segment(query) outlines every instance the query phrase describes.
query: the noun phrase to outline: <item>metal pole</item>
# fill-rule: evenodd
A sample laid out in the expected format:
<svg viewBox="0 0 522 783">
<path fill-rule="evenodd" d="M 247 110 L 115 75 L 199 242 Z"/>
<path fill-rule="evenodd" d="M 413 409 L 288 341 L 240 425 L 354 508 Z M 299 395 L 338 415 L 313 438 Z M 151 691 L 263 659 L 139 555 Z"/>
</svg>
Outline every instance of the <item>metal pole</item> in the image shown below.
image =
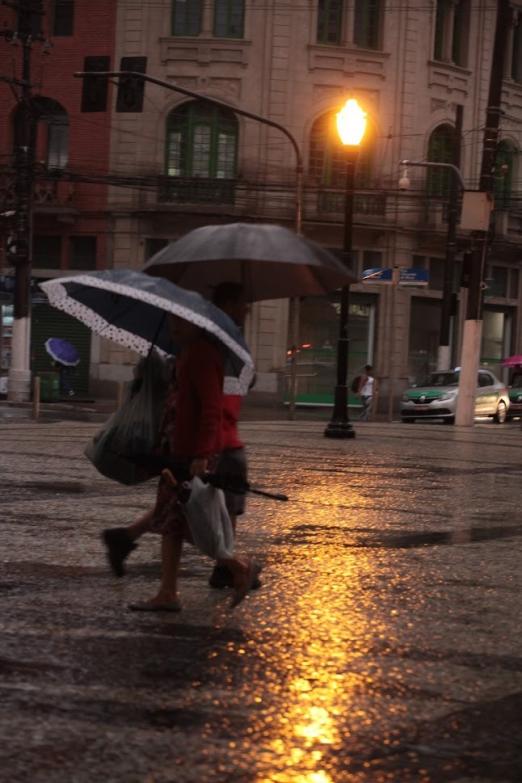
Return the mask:
<svg viewBox="0 0 522 783">
<path fill-rule="evenodd" d="M 33 380 L 33 391 L 32 412 L 32 416 L 34 420 L 38 420 L 40 414 L 41 380 L 39 376 L 35 376 Z"/>
<path fill-rule="evenodd" d="M 392 281 L 390 293 L 391 300 L 390 305 L 390 333 L 392 336 L 392 346 L 395 327 L 396 301 L 400 275 L 400 268 L 394 265 L 392 273 Z M 393 355 L 391 350 L 388 359 L 389 357 L 389 378 L 388 401 L 388 421 L 393 422 L 394 395 L 395 389 L 395 373 Z"/>
<path fill-rule="evenodd" d="M 291 346 L 290 369 L 289 404 L 288 418 L 294 421 L 296 410 L 297 384 L 297 351 L 299 343 L 300 309 L 300 299 L 297 296 L 290 301 L 291 325 Z M 298 160 L 296 168 L 296 202 L 295 229 L 297 234 L 302 234 L 302 213 L 303 191 L 303 170 L 302 161 Z"/>
<path fill-rule="evenodd" d="M 324 432 L 325 437 L 343 439 L 355 438 L 356 434 L 349 420 L 348 405 L 348 388 L 347 384 L 349 339 L 348 335 L 349 301 L 350 288 L 348 284 L 341 289 L 339 332 L 337 348 L 337 380 L 334 395 L 334 406 L 331 419 Z M 352 253 L 355 169 L 358 155 L 358 147 L 347 147 L 347 154 L 344 233 L 343 249 L 346 265 L 350 263 Z"/>
<path fill-rule="evenodd" d="M 30 346 L 30 284 L 32 257 L 32 215 L 34 166 L 35 125 L 31 101 L 32 96 L 31 77 L 32 16 L 39 11 L 31 0 L 20 0 L 18 18 L 19 22 L 18 37 L 22 45 L 22 66 L 21 93 L 19 105 L 15 154 L 16 182 L 16 206 L 14 248 L 13 257 L 15 268 L 14 314 L 12 341 L 12 358 L 8 378 L 8 399 L 13 402 L 28 401 L 31 395 Z"/>
<path fill-rule="evenodd" d="M 437 364 L 437 370 L 448 370 L 451 364 L 450 345 L 450 332 L 452 309 L 455 269 L 456 241 L 458 216 L 459 196 L 458 188 L 454 171 L 452 170 L 448 210 L 448 223 L 441 308 L 440 319 L 439 342 Z M 457 105 L 456 111 L 454 165 L 458 168 L 460 164 L 460 155 L 463 115 L 463 105 Z"/>
<path fill-rule="evenodd" d="M 464 326 L 461 359 L 460 364 L 459 388 L 455 421 L 458 425 L 473 426 L 474 422 L 477 381 L 477 373 L 480 363 L 482 332 L 482 314 L 483 284 L 490 234 L 490 230 L 481 233 L 473 254 L 470 289 L 468 293 L 467 316 Z M 507 39 L 511 17 L 511 10 L 508 0 L 497 0 L 497 14 L 484 137 L 480 182 L 480 191 L 492 194 L 494 190 L 494 171 L 501 109 L 502 89 Z"/>
</svg>

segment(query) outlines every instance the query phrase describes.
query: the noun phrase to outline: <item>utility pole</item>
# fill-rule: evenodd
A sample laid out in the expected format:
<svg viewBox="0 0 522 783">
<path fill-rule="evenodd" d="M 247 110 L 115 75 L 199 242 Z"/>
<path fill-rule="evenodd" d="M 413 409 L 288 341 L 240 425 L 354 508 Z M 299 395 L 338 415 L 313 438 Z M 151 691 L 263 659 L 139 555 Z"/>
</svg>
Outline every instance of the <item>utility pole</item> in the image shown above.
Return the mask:
<svg viewBox="0 0 522 783">
<path fill-rule="evenodd" d="M 453 172 L 451 170 L 448 212 L 448 223 L 442 296 L 437 366 L 437 370 L 448 370 L 451 364 L 450 345 L 450 333 L 454 288 L 456 241 L 460 194 L 461 190 Z M 460 170 L 461 145 L 463 120 L 463 106 L 459 104 L 456 108 L 455 131 L 455 139 L 452 164 Z"/>
<path fill-rule="evenodd" d="M 15 181 L 14 229 L 9 256 L 15 268 L 14 315 L 12 338 L 11 364 L 8 379 L 8 400 L 17 402 L 30 400 L 31 390 L 30 349 L 30 284 L 32 260 L 32 217 L 36 125 L 32 104 L 31 59 L 33 41 L 43 39 L 39 34 L 34 35 L 35 19 L 43 16 L 42 0 L 20 0 L 11 3 L 4 0 L 3 4 L 17 11 L 16 30 L 5 30 L 0 33 L 7 40 L 20 45 L 22 49 L 22 70 L 20 79 L 1 79 L 18 87 L 18 105 L 15 129 L 15 151 L 14 155 Z"/>
<path fill-rule="evenodd" d="M 482 322 L 483 284 L 490 233 L 489 229 L 480 232 L 472 252 L 472 261 L 470 269 L 470 282 L 467 305 L 466 320 L 464 324 L 458 397 L 455 421 L 457 425 L 470 426 L 474 425 L 475 400 L 482 339 Z M 479 191 L 492 197 L 494 190 L 494 173 L 501 111 L 502 85 L 504 74 L 504 61 L 512 12 L 508 0 L 497 0 L 497 15 L 484 138 Z"/>
</svg>

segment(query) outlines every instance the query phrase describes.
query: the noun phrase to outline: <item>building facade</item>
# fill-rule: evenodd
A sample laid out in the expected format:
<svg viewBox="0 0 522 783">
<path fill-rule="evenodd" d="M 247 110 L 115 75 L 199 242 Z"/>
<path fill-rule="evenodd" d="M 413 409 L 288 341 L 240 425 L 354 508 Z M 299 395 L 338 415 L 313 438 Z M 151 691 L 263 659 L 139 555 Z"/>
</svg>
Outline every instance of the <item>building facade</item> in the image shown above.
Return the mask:
<svg viewBox="0 0 522 783">
<path fill-rule="evenodd" d="M 91 340 L 90 332 L 73 319 L 48 306 L 38 293 L 36 282 L 68 272 L 72 273 L 106 267 L 112 261 L 111 218 L 108 209 L 108 187 L 106 181 L 110 163 L 110 109 L 100 105 L 98 111 L 86 111 L 86 99 L 82 81 L 74 77 L 75 72 L 113 64 L 116 21 L 116 3 L 97 0 L 87 3 L 76 0 L 45 0 L 33 17 L 34 39 L 31 48 L 32 111 L 36 128 L 35 142 L 33 242 L 32 246 L 34 290 L 32 314 L 31 361 L 33 372 L 53 368 L 43 346 L 48 337 L 69 337 L 80 350 L 81 361 L 75 374 L 75 388 L 83 394 L 89 389 L 92 359 L 96 360 L 97 345 Z M 15 90 L 5 81 L 0 84 L 0 212 L 9 214 L 16 207 L 14 154 L 20 112 Z M 0 76 L 19 78 L 21 71 L 21 48 L 15 37 L 0 40 Z M 12 305 L 9 291 L 4 290 L 2 296 L 2 371 L 9 367 L 9 338 Z M 13 271 L 9 264 L 8 245 L 11 219 L 7 216 L 0 220 L 0 230 L 3 240 L 0 256 L 1 274 L 8 277 Z M 16 8 L 1 7 L 0 22 L 5 30 L 17 31 L 18 21 Z"/>
<path fill-rule="evenodd" d="M 121 0 L 116 3 L 91 3 L 88 13 L 103 37 L 114 26 L 114 67 L 139 70 L 170 83 L 172 90 L 147 83 L 142 108 L 131 96 L 125 107 L 113 93 L 108 114 L 78 116 L 78 128 L 92 127 L 81 157 L 85 172 L 110 174 L 105 213 L 105 192 L 98 185 L 90 221 L 102 212 L 107 240 L 98 246 L 96 262 L 138 268 L 166 243 L 205 223 L 248 221 L 277 222 L 293 228 L 296 218 L 296 157 L 288 140 L 276 130 L 234 113 L 236 107 L 283 124 L 295 137 L 304 161 L 303 234 L 338 252 L 343 246 L 345 158 L 335 132 L 334 115 L 347 97 L 355 95 L 368 113 L 369 125 L 359 156 L 356 177 L 353 266 L 359 276 L 366 268 L 421 267 L 430 279 L 425 287 L 360 283 L 352 286 L 350 313 L 350 375 L 355 375 L 366 362 L 373 363 L 381 392 L 380 409 L 391 408 L 405 386 L 436 366 L 447 233 L 448 200 L 453 181 L 444 171 L 409 166 L 406 178 L 400 160 L 451 162 L 458 145 L 465 188 L 478 189 L 497 5 L 476 0 L 402 0 L 322 0 L 292 4 L 284 0 L 156 0 L 152 3 Z M 522 127 L 522 8 L 514 1 L 506 56 L 501 122 L 495 174 L 495 232 L 486 270 L 482 362 L 501 376 L 500 358 L 522 348 L 522 281 L 520 257 L 522 218 L 518 197 L 519 155 Z M 304 402 L 327 402 L 332 399 L 339 306 L 337 294 L 300 302 L 299 398 Z M 280 300 L 255 304 L 246 329 L 258 369 L 258 390 L 283 395 L 287 370 L 289 302 Z M 104 342 L 92 340 L 91 387 L 100 391 L 129 376 L 135 357 Z M 451 337 L 452 363 L 458 363 L 464 308 L 460 288 L 462 256 L 472 245 L 473 234 L 459 229 Z M 73 69 L 81 68 L 87 55 L 111 54 L 108 38 L 78 47 Z M 230 104 L 227 109 L 181 94 L 177 86 Z M 52 97 L 71 113 L 69 98 L 57 90 Z M 455 129 L 458 106 L 464 118 L 459 146 Z M 116 16 L 105 26 L 96 18 L 110 7 Z M 67 261 L 62 232 L 62 267 L 76 268 Z M 410 180 L 408 190 L 399 189 L 399 178 Z M 79 85 L 75 82 L 75 108 L 79 107 Z"/>
<path fill-rule="evenodd" d="M 153 4 L 118 3 L 117 58 L 146 57 L 146 73 L 284 124 L 297 140 L 305 162 L 304 234 L 330 248 L 342 248 L 345 162 L 333 125 L 333 116 L 348 95 L 356 96 L 369 114 L 369 128 L 360 153 L 356 182 L 353 265 L 359 274 L 367 267 L 421 267 L 430 274 L 427 288 L 361 284 L 353 285 L 350 312 L 350 367 L 353 375 L 367 361 L 374 364 L 384 398 L 397 397 L 408 382 L 436 366 L 447 229 L 447 204 L 451 181 L 444 171 L 408 168 L 409 191 L 398 190 L 401 159 L 451 162 L 454 149 L 456 110 L 462 105 L 463 121 L 460 166 L 467 189 L 478 188 L 496 12 L 495 5 L 471 0 L 389 3 L 382 0 L 347 2 L 332 0 L 293 5 L 278 0 L 260 5 L 253 0 L 214 0 L 208 3 L 166 0 Z M 143 176 L 143 188 L 110 190 L 114 222 L 114 264 L 138 267 L 163 244 L 206 222 L 273 221 L 294 226 L 296 160 L 289 143 L 273 129 L 176 92 L 147 84 L 143 112 L 114 115 L 110 166 L 115 172 Z M 506 62 L 496 186 L 496 232 L 489 259 L 486 280 L 482 361 L 501 374 L 500 359 L 521 345 L 520 215 L 517 198 L 518 154 L 522 124 L 522 27 L 515 3 Z M 299 392 L 302 400 L 327 401 L 333 387 L 338 304 L 335 295 L 301 302 L 301 339 Z M 288 302 L 278 301 L 255 305 L 247 332 L 257 361 L 260 390 L 279 391 L 286 367 Z M 457 363 L 463 308 L 456 306 L 452 326 L 452 353 Z M 460 231 L 454 287 L 458 294 L 460 259 L 473 237 Z"/>
</svg>

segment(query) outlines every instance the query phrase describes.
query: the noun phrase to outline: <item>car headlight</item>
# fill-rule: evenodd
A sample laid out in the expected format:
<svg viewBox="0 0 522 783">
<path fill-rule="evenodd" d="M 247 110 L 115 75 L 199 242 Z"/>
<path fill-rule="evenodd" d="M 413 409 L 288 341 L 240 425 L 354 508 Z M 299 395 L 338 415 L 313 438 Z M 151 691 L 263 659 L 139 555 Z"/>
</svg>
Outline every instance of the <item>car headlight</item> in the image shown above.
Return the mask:
<svg viewBox="0 0 522 783">
<path fill-rule="evenodd" d="M 440 395 L 439 399 L 443 401 L 446 400 L 453 400 L 455 397 L 457 393 L 456 391 L 447 391 L 449 392 L 445 392 Z"/>
<path fill-rule="evenodd" d="M 410 401 L 407 393 L 404 393 L 402 396 L 402 401 L 406 402 Z"/>
</svg>

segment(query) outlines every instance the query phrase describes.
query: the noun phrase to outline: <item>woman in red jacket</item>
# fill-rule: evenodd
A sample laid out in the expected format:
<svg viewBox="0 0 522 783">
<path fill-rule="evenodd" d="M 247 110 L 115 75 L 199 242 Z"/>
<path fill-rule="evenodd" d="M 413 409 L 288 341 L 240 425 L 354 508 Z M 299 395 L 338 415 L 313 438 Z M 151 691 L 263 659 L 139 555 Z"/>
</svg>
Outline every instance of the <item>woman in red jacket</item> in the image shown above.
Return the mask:
<svg viewBox="0 0 522 783">
<path fill-rule="evenodd" d="M 172 473 L 180 480 L 203 475 L 215 464 L 222 447 L 223 375 L 223 357 L 220 348 L 197 327 L 181 319 L 171 316 L 170 321 L 173 339 L 181 348 L 176 364 L 175 416 L 168 429 L 169 452 L 174 461 Z M 158 494 L 149 529 L 162 535 L 162 576 L 157 594 L 148 601 L 132 604 L 129 608 L 140 611 L 181 610 L 177 586 L 183 540 L 190 538 L 184 518 L 176 499 L 177 488 L 171 478 L 161 477 Z M 219 565 L 226 567 L 233 575 L 233 605 L 239 603 L 249 590 L 259 570 L 258 564 L 251 558 L 234 558 L 218 561 Z"/>
</svg>

